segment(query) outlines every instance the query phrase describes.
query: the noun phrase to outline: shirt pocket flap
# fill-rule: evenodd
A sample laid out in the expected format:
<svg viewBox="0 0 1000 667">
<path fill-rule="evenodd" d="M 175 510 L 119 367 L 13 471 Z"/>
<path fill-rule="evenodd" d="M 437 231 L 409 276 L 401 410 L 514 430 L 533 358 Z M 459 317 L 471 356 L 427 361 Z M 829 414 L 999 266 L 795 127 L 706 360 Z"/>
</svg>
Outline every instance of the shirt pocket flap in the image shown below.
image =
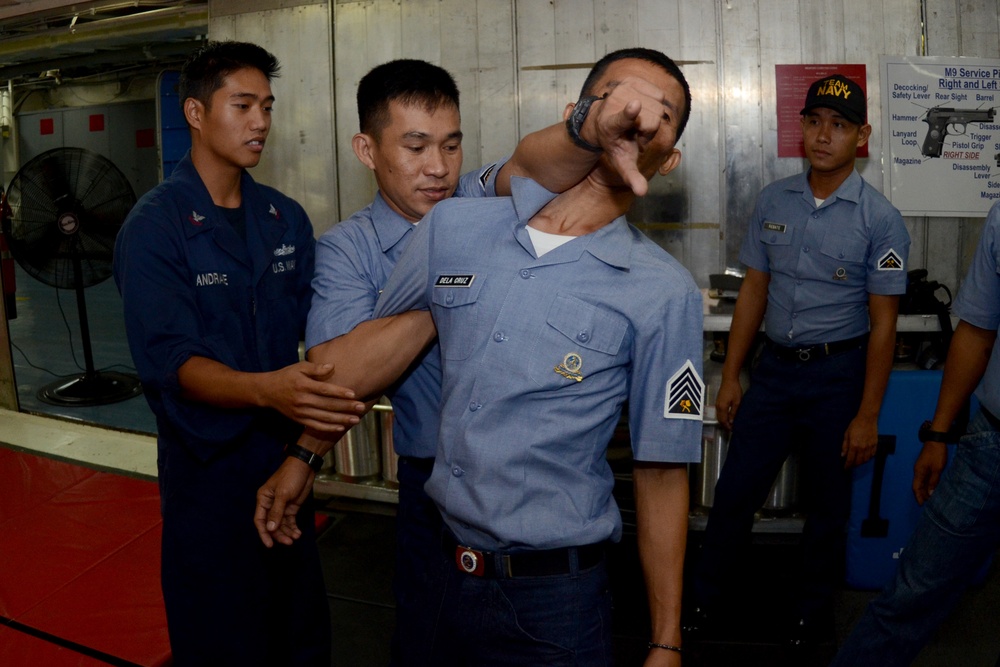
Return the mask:
<svg viewBox="0 0 1000 667">
<path fill-rule="evenodd" d="M 775 223 L 766 223 L 760 233 L 760 239 L 763 244 L 774 246 L 788 246 L 791 242 L 792 232 L 788 225 L 783 224 L 779 225 Z"/>
<path fill-rule="evenodd" d="M 558 294 L 550 310 L 547 319 L 548 324 L 581 347 L 613 355 L 617 355 L 628 328 L 627 321 L 618 314 L 604 310 L 570 295 Z"/>
<path fill-rule="evenodd" d="M 821 253 L 834 259 L 846 262 L 860 263 L 864 262 L 867 250 L 867 244 L 865 240 L 840 236 L 828 233 L 824 238 L 820 249 Z"/>
<path fill-rule="evenodd" d="M 480 275 L 476 276 L 469 274 L 461 274 L 457 273 L 441 274 L 436 276 L 431 298 L 433 304 L 445 308 L 452 308 L 476 303 L 480 291 L 485 281 L 485 276 Z M 467 285 L 454 281 L 468 279 Z"/>
</svg>

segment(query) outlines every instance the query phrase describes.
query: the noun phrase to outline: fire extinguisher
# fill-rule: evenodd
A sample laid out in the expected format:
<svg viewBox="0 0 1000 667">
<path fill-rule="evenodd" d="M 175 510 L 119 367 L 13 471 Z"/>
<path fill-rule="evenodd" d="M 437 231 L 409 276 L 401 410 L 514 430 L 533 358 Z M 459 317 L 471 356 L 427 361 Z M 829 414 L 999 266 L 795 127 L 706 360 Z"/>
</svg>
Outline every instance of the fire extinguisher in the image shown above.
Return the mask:
<svg viewBox="0 0 1000 667">
<path fill-rule="evenodd" d="M 17 318 L 16 299 L 16 289 L 15 262 L 9 248 L 6 237 L 3 232 L 4 228 L 8 228 L 13 214 L 8 202 L 6 193 L 0 187 L 0 272 L 2 276 L 3 293 L 7 318 L 11 320 Z"/>
</svg>

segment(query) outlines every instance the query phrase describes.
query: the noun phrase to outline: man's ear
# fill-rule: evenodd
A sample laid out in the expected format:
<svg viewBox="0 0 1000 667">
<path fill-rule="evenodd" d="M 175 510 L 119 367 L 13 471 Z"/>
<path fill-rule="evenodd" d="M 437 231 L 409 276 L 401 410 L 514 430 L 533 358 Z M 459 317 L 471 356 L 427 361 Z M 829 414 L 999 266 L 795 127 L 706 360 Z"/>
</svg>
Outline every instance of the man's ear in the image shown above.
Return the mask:
<svg viewBox="0 0 1000 667">
<path fill-rule="evenodd" d="M 189 96 L 184 102 L 183 107 L 183 113 L 188 124 L 191 128 L 200 130 L 200 127 L 205 114 L 205 106 L 198 100 Z"/>
<path fill-rule="evenodd" d="M 567 103 L 567 104 L 564 110 L 563 119 L 564 121 L 568 120 L 573 111 L 575 107 L 575 103 Z"/>
<path fill-rule="evenodd" d="M 364 133 L 356 133 L 352 139 L 352 148 L 357 158 L 368 168 L 373 171 L 375 170 L 375 163 L 372 156 L 375 146 L 375 140 L 371 135 Z"/>
<path fill-rule="evenodd" d="M 863 124 L 859 129 L 859 135 L 857 146 L 860 147 L 864 145 L 868 142 L 873 127 L 869 124 Z"/>
<path fill-rule="evenodd" d="M 674 148 L 671 152 L 661 163 L 658 169 L 658 173 L 663 176 L 665 176 L 675 169 L 680 164 L 681 158 L 681 153 L 678 149 Z"/>
</svg>

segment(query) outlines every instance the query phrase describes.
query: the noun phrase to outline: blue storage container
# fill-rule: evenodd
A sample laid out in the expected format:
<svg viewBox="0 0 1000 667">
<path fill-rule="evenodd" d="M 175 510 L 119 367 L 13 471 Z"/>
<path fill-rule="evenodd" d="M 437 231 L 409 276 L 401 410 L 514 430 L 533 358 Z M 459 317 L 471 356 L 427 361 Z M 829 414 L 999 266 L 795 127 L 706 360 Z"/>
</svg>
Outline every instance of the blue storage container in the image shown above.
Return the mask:
<svg viewBox="0 0 1000 667">
<path fill-rule="evenodd" d="M 881 589 L 895 574 L 899 554 L 909 541 L 921 513 L 912 491 L 913 467 L 922 447 L 917 436 L 921 423 L 933 416 L 942 378 L 941 370 L 892 370 L 879 417 L 879 454 L 872 460 L 854 469 L 852 485 L 852 503 L 847 536 L 846 582 L 849 587 L 872 590 Z"/>
</svg>

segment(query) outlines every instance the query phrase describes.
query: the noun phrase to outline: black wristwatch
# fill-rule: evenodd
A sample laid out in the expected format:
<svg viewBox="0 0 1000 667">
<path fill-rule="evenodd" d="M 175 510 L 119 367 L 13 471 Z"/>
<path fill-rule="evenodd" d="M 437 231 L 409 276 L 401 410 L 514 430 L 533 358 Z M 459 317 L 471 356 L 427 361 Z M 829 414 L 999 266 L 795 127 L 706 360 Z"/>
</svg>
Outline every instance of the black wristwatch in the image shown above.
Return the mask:
<svg viewBox="0 0 1000 667">
<path fill-rule="evenodd" d="M 918 433 L 918 438 L 921 443 L 932 442 L 938 442 L 947 443 L 949 440 L 949 433 L 945 432 L 937 431 L 931 429 L 931 421 L 927 420 L 921 424 Z"/>
<path fill-rule="evenodd" d="M 601 152 L 603 149 L 599 146 L 591 144 L 582 138 L 581 131 L 584 122 L 594 101 L 604 98 L 591 95 L 581 97 L 575 105 L 571 114 L 566 121 L 566 125 L 569 136 L 573 143 L 579 147 L 592 152 Z"/>
<path fill-rule="evenodd" d="M 313 471 L 318 473 L 322 469 L 324 461 L 323 457 L 297 444 L 287 444 L 285 452 L 287 457 L 293 457 L 305 462 Z"/>
</svg>

